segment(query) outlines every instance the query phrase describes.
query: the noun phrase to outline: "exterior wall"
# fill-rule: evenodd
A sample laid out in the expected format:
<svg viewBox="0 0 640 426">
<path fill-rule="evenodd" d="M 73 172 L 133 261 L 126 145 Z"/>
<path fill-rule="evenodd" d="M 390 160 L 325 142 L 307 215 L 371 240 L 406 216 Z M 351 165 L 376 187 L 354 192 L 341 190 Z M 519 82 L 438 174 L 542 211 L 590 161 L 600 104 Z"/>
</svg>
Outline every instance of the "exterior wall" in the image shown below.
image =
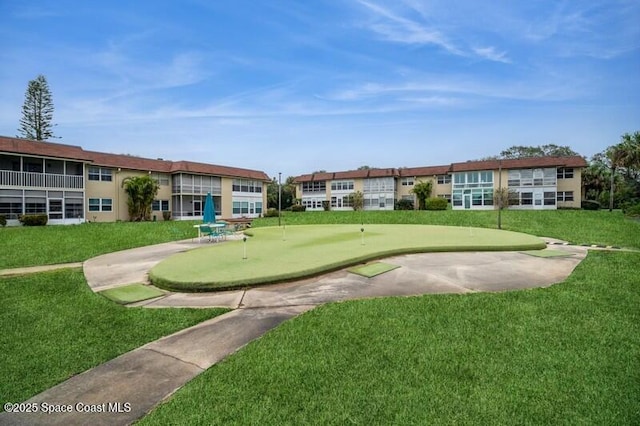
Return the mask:
<svg viewBox="0 0 640 426">
<path fill-rule="evenodd" d="M 248 179 L 237 179 L 231 179 L 231 217 L 236 218 L 246 217 L 251 218 L 260 217 L 266 209 L 266 186 L 264 182 Z"/>
<path fill-rule="evenodd" d="M 490 210 L 494 208 L 493 203 L 493 196 L 495 181 L 495 171 L 482 170 L 484 171 L 474 171 L 456 172 L 452 174 L 452 208 L 455 210 Z"/>
<path fill-rule="evenodd" d="M 331 210 L 344 211 L 349 211 L 354 209 L 350 203 L 349 195 L 355 193 L 355 183 L 354 179 L 337 179 L 330 182 L 327 186 L 327 197 L 330 201 Z"/>
<path fill-rule="evenodd" d="M 414 208 L 417 208 L 417 201 L 415 196 L 412 192 L 413 187 L 417 181 L 423 179 L 422 177 L 401 177 L 396 180 L 396 188 L 397 200 L 406 199 L 412 200 L 414 204 Z"/>
<path fill-rule="evenodd" d="M 558 199 L 557 206 L 560 208 L 581 208 L 582 188 L 582 170 L 578 168 L 573 168 L 573 178 L 566 178 L 558 179 L 557 182 Z M 560 201 L 561 193 L 573 192 L 573 201 Z"/>
<path fill-rule="evenodd" d="M 85 186 L 86 179 L 83 161 L 44 157 L 45 156 L 8 154 L 0 153 L 0 213 L 6 216 L 8 225 L 19 225 L 18 217 L 22 214 L 47 214 L 49 224 L 75 224 L 84 222 Z"/>
<path fill-rule="evenodd" d="M 374 178 L 367 178 L 363 180 L 364 210 L 394 210 L 397 196 L 396 181 L 394 177 L 378 177 Z"/>
<path fill-rule="evenodd" d="M 221 212 L 223 217 L 227 218 L 231 218 L 232 216 L 233 203 L 232 202 L 232 187 L 233 179 L 229 178 L 222 178 L 221 183 L 221 194 L 222 200 L 221 205 L 222 209 Z M 229 200 L 226 203 L 225 200 Z"/>
<path fill-rule="evenodd" d="M 557 185 L 557 171 L 555 167 L 548 167 L 544 168 L 533 168 L 511 169 L 507 172 L 508 178 L 507 184 L 510 192 L 516 192 L 518 199 L 518 204 L 508 207 L 511 209 L 556 209 Z"/>
</svg>

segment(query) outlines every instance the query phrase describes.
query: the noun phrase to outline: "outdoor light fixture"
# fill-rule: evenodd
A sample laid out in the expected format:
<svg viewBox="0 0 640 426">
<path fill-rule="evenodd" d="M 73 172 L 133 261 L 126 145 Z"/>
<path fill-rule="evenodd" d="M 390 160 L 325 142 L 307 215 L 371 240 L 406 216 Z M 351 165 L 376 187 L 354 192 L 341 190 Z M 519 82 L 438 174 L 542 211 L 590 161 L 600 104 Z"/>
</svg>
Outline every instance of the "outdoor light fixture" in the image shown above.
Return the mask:
<svg viewBox="0 0 640 426">
<path fill-rule="evenodd" d="M 361 245 L 364 245 L 364 227 L 362 227 L 361 230 Z"/>
</svg>

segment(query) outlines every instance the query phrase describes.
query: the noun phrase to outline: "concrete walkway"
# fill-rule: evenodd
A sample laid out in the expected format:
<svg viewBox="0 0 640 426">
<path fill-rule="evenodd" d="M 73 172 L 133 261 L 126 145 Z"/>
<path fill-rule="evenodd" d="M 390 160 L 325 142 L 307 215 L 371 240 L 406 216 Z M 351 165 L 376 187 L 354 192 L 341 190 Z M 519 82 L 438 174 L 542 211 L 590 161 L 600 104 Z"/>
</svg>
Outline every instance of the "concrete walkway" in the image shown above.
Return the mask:
<svg viewBox="0 0 640 426">
<path fill-rule="evenodd" d="M 33 404 L 71 407 L 68 413 L 30 413 L 20 414 L 0 413 L 0 424 L 59 425 L 89 424 L 106 425 L 128 424 L 143 416 L 187 382 L 214 364 L 281 323 L 323 303 L 352 299 L 386 296 L 406 296 L 436 293 L 464 293 L 482 291 L 498 291 L 548 286 L 564 280 L 587 254 L 587 248 L 559 245 L 552 248 L 568 252 L 568 257 L 540 258 L 517 252 L 434 253 L 397 256 L 383 260 L 402 267 L 370 279 L 341 270 L 315 278 L 265 287 L 217 293 L 168 293 L 162 297 L 137 304 L 149 307 L 200 307 L 223 306 L 235 309 L 231 312 L 150 343 L 76 376 L 26 401 Z M 183 241 L 129 250 L 97 257 L 84 263 L 84 273 L 91 288 L 95 291 L 133 283 L 146 282 L 146 274 L 151 267 L 171 254 L 197 247 L 198 243 Z M 101 411 L 96 413 L 82 412 L 87 408 Z"/>
</svg>

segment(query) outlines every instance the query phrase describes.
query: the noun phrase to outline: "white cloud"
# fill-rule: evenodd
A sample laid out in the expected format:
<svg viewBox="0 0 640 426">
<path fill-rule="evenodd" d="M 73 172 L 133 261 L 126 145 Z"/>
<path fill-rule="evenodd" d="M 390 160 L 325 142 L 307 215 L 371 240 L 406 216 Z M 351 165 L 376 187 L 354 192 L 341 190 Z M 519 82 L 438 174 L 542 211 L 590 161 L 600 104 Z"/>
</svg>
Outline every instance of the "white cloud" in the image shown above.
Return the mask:
<svg viewBox="0 0 640 426">
<path fill-rule="evenodd" d="M 489 46 L 491 47 L 479 47 L 473 48 L 474 53 L 478 56 L 485 59 L 497 62 L 507 63 L 511 63 L 511 60 L 507 57 L 507 53 L 504 51 L 496 51 L 495 47 Z"/>
</svg>

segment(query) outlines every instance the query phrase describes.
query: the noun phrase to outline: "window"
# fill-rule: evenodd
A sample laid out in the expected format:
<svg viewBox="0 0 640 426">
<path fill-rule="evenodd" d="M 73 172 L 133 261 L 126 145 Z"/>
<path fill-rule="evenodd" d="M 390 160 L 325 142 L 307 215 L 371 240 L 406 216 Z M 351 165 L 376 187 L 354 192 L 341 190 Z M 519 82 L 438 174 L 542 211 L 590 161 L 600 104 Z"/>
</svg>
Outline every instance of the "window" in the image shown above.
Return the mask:
<svg viewBox="0 0 640 426">
<path fill-rule="evenodd" d="M 523 205 L 533 205 L 533 193 L 531 192 L 522 192 L 520 195 L 521 200 L 520 204 Z"/>
<path fill-rule="evenodd" d="M 405 177 L 407 178 L 402 178 L 401 183 L 402 186 L 413 186 L 414 184 L 414 177 Z"/>
<path fill-rule="evenodd" d="M 65 201 L 65 218 L 83 218 L 83 199 L 67 198 Z"/>
<path fill-rule="evenodd" d="M 161 186 L 168 186 L 169 184 L 169 176 L 164 174 L 154 173 L 153 175 L 152 173 L 152 178 Z"/>
<path fill-rule="evenodd" d="M 262 183 L 259 181 L 250 180 L 242 179 L 234 179 L 232 183 L 232 192 L 258 193 L 262 193 Z"/>
<path fill-rule="evenodd" d="M 169 211 L 169 200 L 154 200 L 152 204 L 152 210 L 155 211 Z"/>
<path fill-rule="evenodd" d="M 544 192 L 544 205 L 547 206 L 551 206 L 556 204 L 556 193 L 554 192 Z"/>
<path fill-rule="evenodd" d="M 112 211 L 112 199 L 108 198 L 89 198 L 89 211 L 98 212 L 103 212 Z"/>
<path fill-rule="evenodd" d="M 352 181 L 333 181 L 331 184 L 331 190 L 334 191 L 342 191 L 353 190 L 354 188 L 354 182 Z"/>
<path fill-rule="evenodd" d="M 450 184 L 451 182 L 451 175 L 445 174 L 447 175 L 438 175 L 437 178 L 437 183 L 440 184 Z"/>
<path fill-rule="evenodd" d="M 326 192 L 326 181 L 313 181 L 311 182 L 303 182 L 302 187 L 302 191 L 305 192 Z"/>
<path fill-rule="evenodd" d="M 558 168 L 557 171 L 557 179 L 569 179 L 574 177 L 574 169 L 572 168 Z"/>
<path fill-rule="evenodd" d="M 440 198 L 445 198 L 450 204 L 452 201 L 452 199 L 451 194 L 438 194 L 440 195 L 436 195 Z"/>
<path fill-rule="evenodd" d="M 462 206 L 463 204 L 462 200 L 463 194 L 462 196 L 462 191 L 454 191 L 453 196 L 452 202 L 453 206 Z"/>
<path fill-rule="evenodd" d="M 107 168 L 93 167 L 89 167 L 88 175 L 89 181 L 112 181 L 112 170 Z"/>
<path fill-rule="evenodd" d="M 257 214 L 261 214 L 262 212 L 262 207 L 263 203 L 261 202 L 256 202 L 255 205 L 255 213 Z"/>
<path fill-rule="evenodd" d="M 557 198 L 556 198 L 558 202 L 570 202 L 574 201 L 574 195 L 573 191 L 568 191 L 562 192 L 564 191 L 561 191 L 557 192 Z"/>
</svg>

